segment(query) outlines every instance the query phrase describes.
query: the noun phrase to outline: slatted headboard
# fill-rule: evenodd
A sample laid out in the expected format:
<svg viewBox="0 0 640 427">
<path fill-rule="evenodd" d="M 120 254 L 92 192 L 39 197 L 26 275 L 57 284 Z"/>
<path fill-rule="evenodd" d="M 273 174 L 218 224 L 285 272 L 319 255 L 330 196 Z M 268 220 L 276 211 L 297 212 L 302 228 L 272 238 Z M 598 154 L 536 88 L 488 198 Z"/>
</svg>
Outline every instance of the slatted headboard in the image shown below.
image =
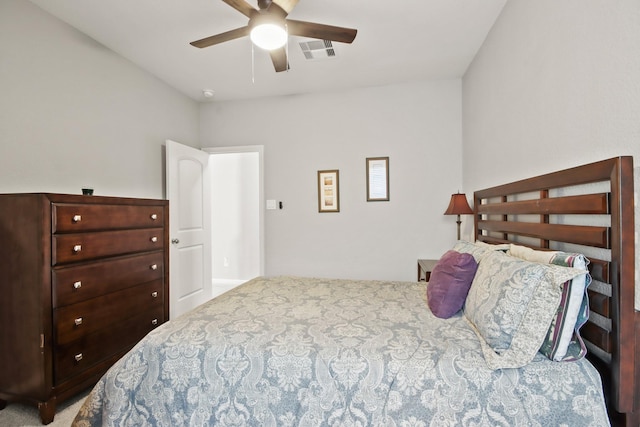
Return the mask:
<svg viewBox="0 0 640 427">
<path fill-rule="evenodd" d="M 619 157 L 519 181 L 474 192 L 474 201 L 476 240 L 492 243 L 516 243 L 535 248 L 563 250 L 584 253 L 591 261 L 589 267 L 593 282 L 589 289 L 591 315 L 588 322 L 581 330 L 581 334 L 588 343 L 589 358 L 601 373 L 612 424 L 630 427 L 640 427 L 640 312 L 634 312 L 634 214 L 633 157 Z"/>
</svg>

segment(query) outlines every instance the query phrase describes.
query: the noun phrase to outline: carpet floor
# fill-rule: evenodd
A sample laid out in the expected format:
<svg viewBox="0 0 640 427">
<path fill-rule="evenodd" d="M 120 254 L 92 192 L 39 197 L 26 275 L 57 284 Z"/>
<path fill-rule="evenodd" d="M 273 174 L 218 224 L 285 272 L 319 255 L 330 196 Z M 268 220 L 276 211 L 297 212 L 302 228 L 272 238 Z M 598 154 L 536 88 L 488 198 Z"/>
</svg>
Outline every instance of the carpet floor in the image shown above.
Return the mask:
<svg viewBox="0 0 640 427">
<path fill-rule="evenodd" d="M 4 410 L 0 410 L 0 427 L 42 427 L 37 408 L 33 406 L 9 402 Z M 53 422 L 47 427 L 69 427 L 87 396 L 90 390 L 88 390 L 59 404 Z"/>
</svg>

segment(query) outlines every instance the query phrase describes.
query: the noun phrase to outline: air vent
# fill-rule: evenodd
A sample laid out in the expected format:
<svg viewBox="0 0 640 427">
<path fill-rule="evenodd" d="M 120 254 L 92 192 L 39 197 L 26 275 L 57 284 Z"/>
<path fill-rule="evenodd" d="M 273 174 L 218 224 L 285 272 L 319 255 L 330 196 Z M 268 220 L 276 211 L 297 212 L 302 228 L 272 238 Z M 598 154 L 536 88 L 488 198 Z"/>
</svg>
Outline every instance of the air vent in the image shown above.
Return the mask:
<svg viewBox="0 0 640 427">
<path fill-rule="evenodd" d="M 298 42 L 306 59 L 310 60 L 314 60 L 335 58 L 336 54 L 334 49 L 330 40 L 309 40 L 311 41 Z"/>
</svg>

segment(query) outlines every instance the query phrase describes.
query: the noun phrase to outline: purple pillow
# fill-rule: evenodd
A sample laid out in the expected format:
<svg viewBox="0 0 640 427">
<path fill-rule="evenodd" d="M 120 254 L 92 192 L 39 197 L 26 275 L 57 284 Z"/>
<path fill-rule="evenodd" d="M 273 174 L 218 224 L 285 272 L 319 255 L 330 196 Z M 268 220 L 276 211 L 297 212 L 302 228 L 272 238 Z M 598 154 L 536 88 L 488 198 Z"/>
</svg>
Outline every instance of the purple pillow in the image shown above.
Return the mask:
<svg viewBox="0 0 640 427">
<path fill-rule="evenodd" d="M 431 273 L 430 279 L 427 288 L 427 297 L 429 307 L 434 315 L 440 318 L 448 318 L 452 316 L 462 309 L 477 269 L 478 264 L 470 253 L 460 253 L 449 249 L 440 259 Z"/>
</svg>

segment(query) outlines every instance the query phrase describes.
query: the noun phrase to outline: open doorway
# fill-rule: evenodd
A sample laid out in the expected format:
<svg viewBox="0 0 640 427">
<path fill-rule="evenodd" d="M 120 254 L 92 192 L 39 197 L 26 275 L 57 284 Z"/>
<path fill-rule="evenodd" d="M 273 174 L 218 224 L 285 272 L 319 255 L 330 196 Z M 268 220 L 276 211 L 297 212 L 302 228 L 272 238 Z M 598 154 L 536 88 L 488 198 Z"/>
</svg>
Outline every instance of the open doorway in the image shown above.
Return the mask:
<svg viewBox="0 0 640 427">
<path fill-rule="evenodd" d="M 245 146 L 241 147 L 214 147 L 202 149 L 210 154 L 212 207 L 211 206 L 212 217 L 212 284 L 214 297 L 253 278 L 264 274 L 264 256 L 263 175 L 263 146 Z"/>
</svg>

